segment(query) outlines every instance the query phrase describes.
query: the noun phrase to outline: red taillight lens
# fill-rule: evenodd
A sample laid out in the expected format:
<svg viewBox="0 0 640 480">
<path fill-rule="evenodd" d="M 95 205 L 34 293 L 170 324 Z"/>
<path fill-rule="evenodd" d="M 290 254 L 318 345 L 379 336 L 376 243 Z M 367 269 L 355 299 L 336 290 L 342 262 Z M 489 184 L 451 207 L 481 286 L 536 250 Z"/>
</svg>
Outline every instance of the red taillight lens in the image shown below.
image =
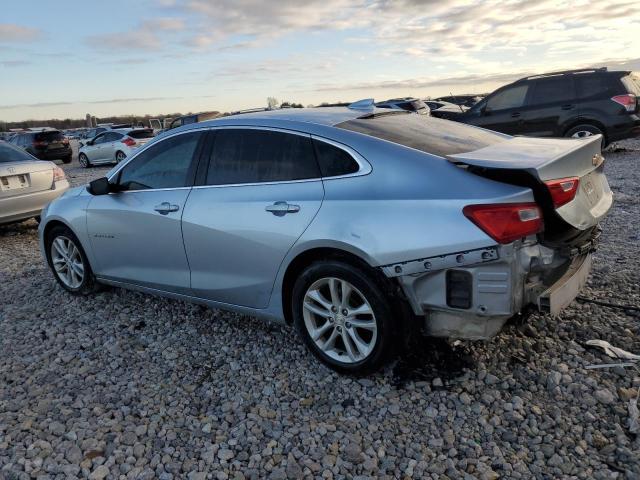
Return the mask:
<svg viewBox="0 0 640 480">
<path fill-rule="evenodd" d="M 129 147 L 136 145 L 136 141 L 129 137 L 127 137 L 122 140 L 121 141 L 121 142 Z"/>
<path fill-rule="evenodd" d="M 627 112 L 635 112 L 637 105 L 637 100 L 635 95 L 631 94 L 626 94 L 624 95 L 618 95 L 611 98 L 611 100 L 623 106 Z"/>
<path fill-rule="evenodd" d="M 53 181 L 55 182 L 63 180 L 66 178 L 64 170 L 57 166 L 54 167 L 53 176 Z"/>
<path fill-rule="evenodd" d="M 48 144 L 44 141 L 38 140 L 34 140 L 32 144 L 34 148 L 35 147 L 37 148 L 44 147 Z"/>
<path fill-rule="evenodd" d="M 69 143 L 69 139 L 65 137 L 64 139 L 63 137 L 62 143 L 66 145 L 70 144 Z"/>
<path fill-rule="evenodd" d="M 574 199 L 579 185 L 579 177 L 567 177 L 569 178 L 556 179 L 545 182 L 553 201 L 554 208 L 558 208 Z"/>
<path fill-rule="evenodd" d="M 463 213 L 468 218 L 488 235 L 499 243 L 504 244 L 510 243 L 520 238 L 540 232 L 543 226 L 542 213 L 539 207 L 534 203 L 521 203 L 517 204 L 495 204 L 471 205 L 464 207 Z"/>
</svg>

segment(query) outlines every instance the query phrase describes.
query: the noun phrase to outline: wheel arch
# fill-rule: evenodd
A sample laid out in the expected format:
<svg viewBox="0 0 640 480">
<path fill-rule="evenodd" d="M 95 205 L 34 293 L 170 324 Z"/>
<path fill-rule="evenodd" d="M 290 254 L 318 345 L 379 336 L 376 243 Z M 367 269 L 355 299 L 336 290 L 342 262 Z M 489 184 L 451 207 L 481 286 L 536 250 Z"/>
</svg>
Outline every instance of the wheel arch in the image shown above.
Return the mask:
<svg viewBox="0 0 640 480">
<path fill-rule="evenodd" d="M 294 284 L 296 279 L 305 268 L 314 262 L 320 260 L 338 260 L 362 269 L 371 273 L 376 280 L 391 294 L 393 290 L 393 284 L 383 275 L 381 271 L 371 265 L 370 261 L 362 254 L 358 254 L 346 249 L 335 246 L 315 246 L 300 252 L 287 264 L 282 280 L 280 290 L 284 319 L 287 324 L 293 324 L 293 317 L 291 299 Z"/>
<path fill-rule="evenodd" d="M 568 121 L 564 126 L 563 131 L 563 136 L 565 136 L 571 129 L 580 125 L 590 125 L 596 127 L 602 131 L 605 139 L 605 143 L 608 143 L 607 132 L 605 127 L 603 123 L 593 118 L 589 117 L 579 117 Z"/>
<path fill-rule="evenodd" d="M 47 221 L 42 228 L 42 248 L 48 262 L 50 252 L 48 252 L 47 245 L 47 239 L 52 229 L 58 226 L 62 226 L 69 229 L 74 235 L 80 244 L 80 245 L 87 255 L 87 250 L 86 245 L 83 244 L 81 236 L 75 230 L 70 224 L 66 222 L 59 218 L 55 217 Z"/>
</svg>

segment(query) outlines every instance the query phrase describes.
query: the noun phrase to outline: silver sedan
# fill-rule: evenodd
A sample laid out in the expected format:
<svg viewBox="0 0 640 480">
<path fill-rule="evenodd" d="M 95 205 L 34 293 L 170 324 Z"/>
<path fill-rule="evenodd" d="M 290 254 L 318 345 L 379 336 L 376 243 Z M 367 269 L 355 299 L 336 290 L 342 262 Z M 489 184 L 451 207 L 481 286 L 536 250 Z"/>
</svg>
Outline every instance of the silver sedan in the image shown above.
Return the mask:
<svg viewBox="0 0 640 480">
<path fill-rule="evenodd" d="M 7 143 L 0 141 L 0 224 L 16 222 L 40 216 L 42 208 L 67 190 L 69 186 L 63 170 L 52 162 L 39 160 L 19 148 Z"/>
<path fill-rule="evenodd" d="M 316 357 L 337 371 L 362 374 L 379 368 L 416 332 L 451 338 L 486 339 L 496 335 L 507 320 L 532 306 L 554 314 L 571 302 L 587 279 L 601 221 L 613 202 L 604 173 L 598 138 L 556 140 L 512 137 L 461 124 L 400 111 L 377 109 L 369 102 L 359 102 L 351 107 L 271 111 L 238 115 L 182 127 L 154 139 L 102 178 L 69 192 L 46 209 L 40 228 L 41 250 L 61 286 L 74 294 L 91 294 L 102 283 L 195 302 L 295 325 L 302 339 Z"/>
</svg>

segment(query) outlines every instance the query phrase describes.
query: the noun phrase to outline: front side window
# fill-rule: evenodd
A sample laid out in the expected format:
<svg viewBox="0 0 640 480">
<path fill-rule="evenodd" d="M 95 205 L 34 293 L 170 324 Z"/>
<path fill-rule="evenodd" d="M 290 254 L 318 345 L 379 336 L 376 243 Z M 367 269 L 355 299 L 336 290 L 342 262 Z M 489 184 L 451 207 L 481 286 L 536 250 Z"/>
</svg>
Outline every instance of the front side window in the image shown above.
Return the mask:
<svg viewBox="0 0 640 480">
<path fill-rule="evenodd" d="M 537 80 L 533 92 L 530 104 L 533 105 L 539 105 L 553 103 L 569 102 L 575 98 L 573 80 L 571 76 L 565 75 L 553 78 Z"/>
<path fill-rule="evenodd" d="M 323 177 L 329 177 L 345 175 L 354 173 L 359 170 L 359 165 L 351 155 L 344 150 L 326 142 L 314 139 L 313 141 L 319 166 Z"/>
<path fill-rule="evenodd" d="M 299 180 L 321 177 L 315 157 L 310 136 L 273 131 L 250 129 L 220 129 L 216 134 L 206 181 L 208 185 L 242 184 Z"/>
<path fill-rule="evenodd" d="M 186 187 L 191 185 L 191 168 L 198 143 L 202 136 L 202 132 L 191 132 L 185 134 L 177 135 L 161 141 L 143 151 L 129 162 L 120 173 L 118 183 L 121 190 L 137 190 Z"/>
<path fill-rule="evenodd" d="M 497 93 L 487 100 L 486 109 L 491 111 L 495 111 L 521 107 L 524 103 L 528 90 L 528 85 L 521 85 L 507 88 Z"/>
</svg>

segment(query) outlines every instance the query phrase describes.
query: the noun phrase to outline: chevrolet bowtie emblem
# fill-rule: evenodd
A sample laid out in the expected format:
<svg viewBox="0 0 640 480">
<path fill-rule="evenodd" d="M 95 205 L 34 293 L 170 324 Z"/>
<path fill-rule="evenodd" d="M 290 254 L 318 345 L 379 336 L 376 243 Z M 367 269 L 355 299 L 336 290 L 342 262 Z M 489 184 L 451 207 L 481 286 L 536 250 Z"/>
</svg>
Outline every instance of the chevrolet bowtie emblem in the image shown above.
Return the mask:
<svg viewBox="0 0 640 480">
<path fill-rule="evenodd" d="M 593 154 L 592 161 L 593 166 L 597 166 L 601 164 L 604 161 L 604 157 L 599 153 L 594 155 Z"/>
</svg>

